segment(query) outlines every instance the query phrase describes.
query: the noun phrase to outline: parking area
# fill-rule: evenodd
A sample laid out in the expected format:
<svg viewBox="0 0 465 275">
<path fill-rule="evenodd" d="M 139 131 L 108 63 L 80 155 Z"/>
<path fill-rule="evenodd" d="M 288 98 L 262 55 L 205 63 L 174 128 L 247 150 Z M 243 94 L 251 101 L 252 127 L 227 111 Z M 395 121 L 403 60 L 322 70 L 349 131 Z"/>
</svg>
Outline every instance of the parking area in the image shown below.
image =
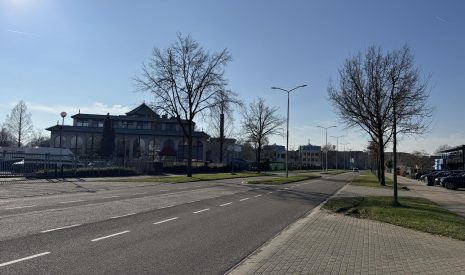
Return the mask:
<svg viewBox="0 0 465 275">
<path fill-rule="evenodd" d="M 437 185 L 435 186 L 427 186 L 425 182 L 398 176 L 398 182 L 403 185 L 409 188 L 411 193 L 417 193 L 414 195 L 426 198 L 436 203 L 457 214 L 465 217 L 465 189 L 450 190 Z M 386 175 L 389 177 L 392 177 L 391 173 Z"/>
</svg>

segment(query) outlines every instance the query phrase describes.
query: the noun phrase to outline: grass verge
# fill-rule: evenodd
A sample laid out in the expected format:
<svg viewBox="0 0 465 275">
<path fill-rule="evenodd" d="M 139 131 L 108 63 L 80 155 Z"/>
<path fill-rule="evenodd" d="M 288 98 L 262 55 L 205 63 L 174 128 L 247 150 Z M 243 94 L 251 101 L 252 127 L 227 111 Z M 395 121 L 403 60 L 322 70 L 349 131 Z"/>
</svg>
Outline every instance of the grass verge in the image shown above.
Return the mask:
<svg viewBox="0 0 465 275">
<path fill-rule="evenodd" d="M 438 205 L 426 199 L 422 198 L 403 197 L 399 198 L 400 206 L 394 207 L 391 205 L 392 197 L 385 197 L 371 196 L 368 197 L 334 198 L 328 201 L 323 208 L 333 212 L 340 213 L 350 216 L 375 220 L 392 224 L 421 231 L 453 238 L 461 240 L 465 240 L 465 218 L 457 215 Z"/>
<path fill-rule="evenodd" d="M 175 183 L 191 182 L 200 181 L 205 181 L 226 179 L 237 178 L 253 177 L 262 176 L 268 176 L 268 174 L 246 173 L 237 173 L 233 174 L 229 173 L 200 174 L 195 174 L 191 177 L 183 176 L 164 176 L 141 178 L 129 178 L 118 180 L 120 182 L 148 182 L 146 183 L 152 182 Z"/>
<path fill-rule="evenodd" d="M 376 175 L 369 171 L 366 171 L 359 174 L 351 183 L 351 185 L 361 186 L 379 188 L 392 188 L 393 186 L 393 181 L 390 179 L 386 177 L 385 179 L 386 185 L 384 186 L 380 185 L 379 183 Z M 402 186 L 403 185 L 398 184 L 398 185 L 399 190 Z"/>
<path fill-rule="evenodd" d="M 288 178 L 282 177 L 272 178 L 259 180 L 251 181 L 247 182 L 250 184 L 259 184 L 278 185 L 285 184 L 295 182 L 312 179 L 322 177 L 318 175 L 299 175 L 297 176 L 289 176 Z"/>
</svg>

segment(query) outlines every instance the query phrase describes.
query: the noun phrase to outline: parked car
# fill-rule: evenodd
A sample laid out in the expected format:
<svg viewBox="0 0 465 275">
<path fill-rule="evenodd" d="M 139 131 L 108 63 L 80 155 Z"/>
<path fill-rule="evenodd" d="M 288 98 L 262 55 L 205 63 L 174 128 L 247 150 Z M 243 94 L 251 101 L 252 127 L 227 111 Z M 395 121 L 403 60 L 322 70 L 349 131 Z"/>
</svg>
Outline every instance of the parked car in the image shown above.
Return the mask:
<svg viewBox="0 0 465 275">
<path fill-rule="evenodd" d="M 443 187 L 445 187 L 444 183 L 444 179 L 448 177 L 458 176 L 464 173 L 465 173 L 465 171 L 458 170 L 456 171 L 450 171 L 450 173 L 446 176 L 438 178 L 435 180 L 435 184 L 439 185 Z"/>
<path fill-rule="evenodd" d="M 415 175 L 415 179 L 420 180 L 421 178 L 421 176 L 428 174 L 432 172 L 433 171 L 429 170 L 427 171 L 417 172 Z"/>
<path fill-rule="evenodd" d="M 429 174 L 425 175 L 424 180 L 427 186 L 433 186 L 435 183 L 435 179 L 439 177 L 442 177 L 447 175 L 448 171 L 436 171 L 438 172 L 433 172 Z"/>
<path fill-rule="evenodd" d="M 459 174 L 447 177 L 442 180 L 443 185 L 444 183 L 445 188 L 455 190 L 459 188 L 465 188 L 465 173 L 461 173 L 463 174 Z"/>
<path fill-rule="evenodd" d="M 434 178 L 434 185 L 440 185 L 440 180 L 443 178 L 456 174 L 456 172 L 452 171 L 445 171 L 441 173 L 441 174 Z"/>
</svg>

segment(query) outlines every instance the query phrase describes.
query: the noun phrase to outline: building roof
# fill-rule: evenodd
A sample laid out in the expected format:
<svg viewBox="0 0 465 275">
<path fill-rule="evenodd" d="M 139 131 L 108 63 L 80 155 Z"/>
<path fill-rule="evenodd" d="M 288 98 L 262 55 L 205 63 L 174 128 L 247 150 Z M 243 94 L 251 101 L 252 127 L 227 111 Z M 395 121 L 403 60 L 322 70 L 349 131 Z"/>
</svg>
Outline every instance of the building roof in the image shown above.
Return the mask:
<svg viewBox="0 0 465 275">
<path fill-rule="evenodd" d="M 146 117 L 151 117 L 151 118 L 155 117 L 159 117 L 160 116 L 147 105 L 144 103 L 143 103 L 134 109 L 126 113 L 127 116 Z"/>
<path fill-rule="evenodd" d="M 465 145 L 459 145 L 461 146 L 457 146 L 446 150 L 441 151 L 440 153 L 447 153 L 461 150 L 465 150 Z"/>
</svg>

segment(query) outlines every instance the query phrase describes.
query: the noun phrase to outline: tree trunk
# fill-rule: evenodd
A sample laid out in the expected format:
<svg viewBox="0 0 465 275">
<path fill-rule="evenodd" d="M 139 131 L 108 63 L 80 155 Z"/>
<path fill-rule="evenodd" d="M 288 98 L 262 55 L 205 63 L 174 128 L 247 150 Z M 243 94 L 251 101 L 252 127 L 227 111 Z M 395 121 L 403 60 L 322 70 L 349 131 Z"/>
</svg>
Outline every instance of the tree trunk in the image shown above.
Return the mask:
<svg viewBox="0 0 465 275">
<path fill-rule="evenodd" d="M 378 146 L 379 161 L 379 181 L 380 185 L 385 186 L 385 173 L 384 164 L 385 160 L 384 153 L 384 143 L 382 134 L 380 134 L 380 135 L 378 138 Z"/>
<path fill-rule="evenodd" d="M 223 155 L 224 137 L 224 115 L 222 112 L 220 115 L 220 148 L 219 153 L 220 153 L 219 157 L 220 163 L 223 163 Z"/>
<path fill-rule="evenodd" d="M 192 177 L 192 154 L 193 146 L 192 127 L 192 122 L 193 121 L 189 120 L 188 138 L 188 150 L 187 169 L 187 177 Z"/>
<path fill-rule="evenodd" d="M 261 151 L 261 143 L 258 143 L 257 154 L 257 172 L 260 173 L 261 171 L 260 167 Z"/>
</svg>

